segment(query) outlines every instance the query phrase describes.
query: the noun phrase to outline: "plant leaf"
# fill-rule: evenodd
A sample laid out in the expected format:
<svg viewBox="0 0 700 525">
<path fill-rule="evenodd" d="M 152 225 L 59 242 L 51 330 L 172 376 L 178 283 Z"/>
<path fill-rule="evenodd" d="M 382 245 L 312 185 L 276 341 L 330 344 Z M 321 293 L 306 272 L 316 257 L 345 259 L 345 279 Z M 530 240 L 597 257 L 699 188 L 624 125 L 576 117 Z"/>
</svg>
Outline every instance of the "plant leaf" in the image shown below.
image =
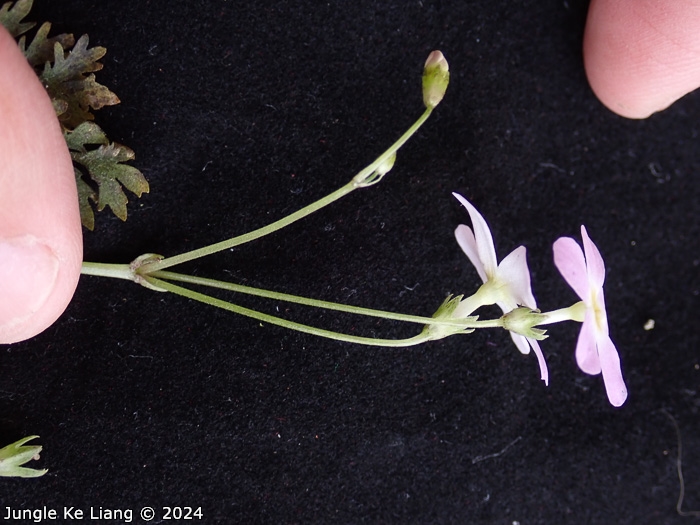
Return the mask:
<svg viewBox="0 0 700 525">
<path fill-rule="evenodd" d="M 105 134 L 99 126 L 92 122 L 84 122 L 75 129 L 64 134 L 67 144 L 70 150 L 85 153 L 87 151 L 86 145 L 105 145 L 110 143 Z"/>
<path fill-rule="evenodd" d="M 40 27 L 28 47 L 26 47 L 24 35 L 19 40 L 19 46 L 30 64 L 35 68 L 43 66 L 54 59 L 54 49 L 55 43 L 60 43 L 63 50 L 73 46 L 75 42 L 73 35 L 64 33 L 50 38 L 46 38 L 51 28 L 51 23 L 45 22 Z"/>
<path fill-rule="evenodd" d="M 90 231 L 94 231 L 95 216 L 90 201 L 97 202 L 97 195 L 91 186 L 85 182 L 83 178 L 84 174 L 78 168 L 74 167 L 78 195 L 79 207 L 82 225 Z"/>
<path fill-rule="evenodd" d="M 47 90 L 58 118 L 64 131 L 64 136 L 73 159 L 82 225 L 91 230 L 95 229 L 94 202 L 99 212 L 108 206 L 121 220 L 126 220 L 128 199 L 122 190 L 122 186 L 139 196 L 149 191 L 149 185 L 140 171 L 124 163 L 134 158 L 133 150 L 119 144 L 111 143 L 99 126 L 91 122 L 95 118 L 90 111 L 121 102 L 115 94 L 95 80 L 94 72 L 101 70 L 103 66 L 99 61 L 107 51 L 102 47 L 88 48 L 89 36 L 83 35 L 76 43 L 72 34 L 61 34 L 50 38 L 51 23 L 46 22 L 41 25 L 28 45 L 25 33 L 33 27 L 34 23 L 22 22 L 32 8 L 33 0 L 19 0 L 5 3 L 0 9 L 0 21 L 18 41 L 19 47 Z"/>
<path fill-rule="evenodd" d="M 9 31 L 12 36 L 16 38 L 37 25 L 33 22 L 21 22 L 27 15 L 32 8 L 33 0 L 19 0 L 13 4 L 9 1 L 0 7 L 0 25 L 2 25 Z"/>
<path fill-rule="evenodd" d="M 108 206 L 116 216 L 123 220 L 127 218 L 127 199 L 122 186 L 138 196 L 149 192 L 149 185 L 142 173 L 138 169 L 124 163 L 134 159 L 134 152 L 127 147 L 116 143 L 109 143 L 103 131 L 95 123 L 85 122 L 71 132 L 66 132 L 65 136 L 74 162 L 84 167 L 92 180 L 97 186 L 97 194 L 85 179 L 85 174 L 79 169 L 75 169 L 78 188 L 82 222 L 89 229 L 94 229 L 94 216 L 89 200 L 97 202 L 97 210 L 101 211 Z M 97 149 L 87 149 L 88 145 L 100 144 Z"/>
<path fill-rule="evenodd" d="M 89 39 L 87 35 L 82 35 L 70 52 L 66 53 L 60 41 L 54 42 L 54 63 L 46 62 L 40 79 L 47 89 L 52 99 L 63 101 L 67 104 L 67 109 L 59 115 L 59 119 L 66 128 L 73 129 L 85 121 L 95 119 L 89 109 L 96 110 L 108 105 L 114 105 L 120 102 L 117 96 L 106 87 L 96 82 L 93 74 L 85 75 L 102 69 L 102 64 L 97 61 L 105 55 L 106 49 L 102 47 L 87 48 Z"/>
</svg>

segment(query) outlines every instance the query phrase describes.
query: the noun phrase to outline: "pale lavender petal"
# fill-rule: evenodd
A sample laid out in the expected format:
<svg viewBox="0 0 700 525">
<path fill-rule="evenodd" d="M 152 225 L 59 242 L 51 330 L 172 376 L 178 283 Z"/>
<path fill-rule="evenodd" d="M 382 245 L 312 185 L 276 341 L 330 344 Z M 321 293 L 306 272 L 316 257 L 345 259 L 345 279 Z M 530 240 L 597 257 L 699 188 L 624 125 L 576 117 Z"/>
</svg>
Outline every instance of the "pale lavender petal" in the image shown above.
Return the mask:
<svg viewBox="0 0 700 525">
<path fill-rule="evenodd" d="M 574 239 L 567 237 L 563 237 L 556 240 L 553 246 L 554 258 L 555 265 L 566 281 L 573 289 L 579 297 L 587 303 L 589 299 L 589 283 L 586 265 L 583 252 L 578 244 Z"/>
<path fill-rule="evenodd" d="M 540 369 L 541 374 L 541 378 L 545 383 L 548 387 L 548 370 L 547 365 L 540 347 L 538 341 L 531 338 L 527 338 L 527 340 L 532 347 L 534 351 L 537 358 Z"/>
<path fill-rule="evenodd" d="M 537 308 L 536 302 L 531 287 L 530 275 L 526 257 L 526 247 L 520 246 L 503 259 L 498 266 L 496 276 L 496 280 L 507 284 L 508 289 L 506 293 L 510 295 L 512 301 L 518 305 L 523 305 L 533 309 Z"/>
<path fill-rule="evenodd" d="M 605 279 L 605 266 L 601 255 L 596 245 L 590 239 L 584 226 L 582 224 L 581 229 L 588 276 L 591 284 L 597 287 L 602 287 Z"/>
<path fill-rule="evenodd" d="M 471 228 L 465 225 L 459 225 L 455 231 L 455 237 L 460 247 L 475 267 L 483 283 L 487 281 L 487 276 L 484 269 L 484 266 L 479 257 L 475 238 Z"/>
<path fill-rule="evenodd" d="M 619 357 L 615 346 L 609 336 L 605 335 L 600 335 L 597 341 L 598 351 L 602 372 L 607 394 L 610 402 L 613 406 L 618 407 L 624 403 L 627 397 L 627 389 L 622 376 Z"/>
<path fill-rule="evenodd" d="M 575 352 L 578 367 L 585 373 L 592 375 L 598 375 L 601 371 L 601 366 L 596 345 L 596 331 L 594 313 L 590 310 L 588 310 L 580 331 Z"/>
<path fill-rule="evenodd" d="M 528 340 L 524 335 L 518 334 L 514 332 L 510 332 L 511 337 L 516 346 L 521 353 L 525 354 L 529 354 L 530 350 L 530 345 L 528 344 Z"/>
<path fill-rule="evenodd" d="M 494 244 L 490 230 L 485 220 L 472 204 L 458 193 L 452 193 L 467 210 L 471 218 L 477 247 L 477 251 L 487 276 L 493 275 L 497 267 L 497 259 Z"/>
</svg>

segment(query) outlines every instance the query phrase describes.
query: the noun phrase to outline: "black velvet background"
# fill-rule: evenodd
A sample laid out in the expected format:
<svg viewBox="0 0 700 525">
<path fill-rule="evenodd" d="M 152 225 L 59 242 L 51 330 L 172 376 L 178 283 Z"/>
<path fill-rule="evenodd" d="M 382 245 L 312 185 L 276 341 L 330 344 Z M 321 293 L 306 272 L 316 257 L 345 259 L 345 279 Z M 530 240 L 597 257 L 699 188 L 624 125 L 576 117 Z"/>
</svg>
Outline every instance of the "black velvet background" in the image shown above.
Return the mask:
<svg viewBox="0 0 700 525">
<path fill-rule="evenodd" d="M 133 147 L 152 193 L 130 203 L 127 223 L 100 213 L 94 233 L 85 232 L 85 260 L 126 263 L 145 251 L 173 255 L 262 226 L 337 189 L 391 144 L 422 111 L 420 80 L 423 62 L 431 49 L 442 49 L 453 73 L 447 95 L 429 122 L 400 153 L 394 169 L 378 186 L 356 193 L 281 233 L 181 268 L 199 274 L 312 297 L 430 316 L 448 293 L 472 293 L 479 278 L 453 239 L 453 228 L 469 217 L 449 194 L 458 190 L 478 207 L 492 227 L 499 257 L 526 244 L 535 294 L 543 310 L 567 306 L 576 298 L 552 265 L 551 243 L 562 234 L 577 237 L 584 223 L 607 264 L 606 296 L 611 333 L 619 349 L 630 397 L 620 410 L 609 406 L 601 378 L 581 374 L 572 357 L 579 325 L 554 325 L 543 347 L 552 377 L 548 388 L 541 383 L 535 358 L 519 354 L 505 332 L 488 331 L 405 349 L 380 349 L 334 342 L 291 332 L 123 282 L 83 276 L 72 304 L 56 324 L 33 340 L 0 348 L 0 435 L 3 444 L 36 433 L 45 449 L 37 465 L 51 470 L 37 480 L 0 479 L 0 505 L 16 508 L 156 508 L 160 524 L 163 506 L 202 507 L 203 523 L 281 523 L 670 524 L 695 522 L 677 515 L 676 433 L 663 408 L 676 417 L 683 437 L 686 509 L 700 508 L 700 254 L 699 245 L 700 97 L 696 93 L 646 121 L 625 120 L 604 109 L 587 86 L 580 52 L 587 2 L 390 0 L 343 2 L 37 0 L 32 19 L 53 21 L 55 30 L 89 34 L 91 43 L 109 49 L 98 79 L 119 94 L 123 104 L 99 112 L 97 121 L 113 139 Z M 352 333 L 384 337 L 409 337 L 416 328 L 307 310 L 281 303 L 232 297 L 245 305 Z M 642 328 L 649 318 L 657 323 L 652 331 Z"/>
</svg>

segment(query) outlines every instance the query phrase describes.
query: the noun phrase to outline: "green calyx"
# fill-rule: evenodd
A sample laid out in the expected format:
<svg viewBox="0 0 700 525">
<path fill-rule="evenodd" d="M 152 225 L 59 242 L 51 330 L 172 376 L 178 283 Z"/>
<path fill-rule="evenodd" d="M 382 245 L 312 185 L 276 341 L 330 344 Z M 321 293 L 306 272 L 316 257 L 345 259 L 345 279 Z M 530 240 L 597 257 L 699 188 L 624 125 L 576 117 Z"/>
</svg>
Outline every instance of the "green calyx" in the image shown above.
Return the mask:
<svg viewBox="0 0 700 525">
<path fill-rule="evenodd" d="M 546 318 L 545 314 L 541 314 L 539 310 L 533 310 L 527 307 L 518 307 L 502 316 L 503 326 L 505 329 L 532 339 L 542 340 L 547 338 L 546 331 L 535 327 L 543 322 Z"/>
<path fill-rule="evenodd" d="M 38 445 L 30 446 L 23 446 L 26 443 L 40 436 L 34 435 L 23 438 L 18 441 L 0 449 L 0 476 L 9 477 L 20 477 L 27 478 L 44 476 L 48 469 L 34 469 L 21 466 L 32 460 L 39 459 L 39 455 L 43 447 Z"/>
</svg>

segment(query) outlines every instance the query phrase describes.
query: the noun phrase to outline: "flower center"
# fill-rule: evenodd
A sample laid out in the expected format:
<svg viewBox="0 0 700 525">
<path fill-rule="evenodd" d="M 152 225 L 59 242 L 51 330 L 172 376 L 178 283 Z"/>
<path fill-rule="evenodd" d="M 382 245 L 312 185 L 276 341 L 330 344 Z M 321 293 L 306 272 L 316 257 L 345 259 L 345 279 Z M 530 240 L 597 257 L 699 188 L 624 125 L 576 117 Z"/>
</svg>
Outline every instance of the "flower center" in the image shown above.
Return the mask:
<svg viewBox="0 0 700 525">
<path fill-rule="evenodd" d="M 591 287 L 590 292 L 590 306 L 593 310 L 596 328 L 597 331 L 603 333 L 607 333 L 607 317 L 604 302 L 600 300 L 600 294 L 598 289 Z"/>
</svg>

